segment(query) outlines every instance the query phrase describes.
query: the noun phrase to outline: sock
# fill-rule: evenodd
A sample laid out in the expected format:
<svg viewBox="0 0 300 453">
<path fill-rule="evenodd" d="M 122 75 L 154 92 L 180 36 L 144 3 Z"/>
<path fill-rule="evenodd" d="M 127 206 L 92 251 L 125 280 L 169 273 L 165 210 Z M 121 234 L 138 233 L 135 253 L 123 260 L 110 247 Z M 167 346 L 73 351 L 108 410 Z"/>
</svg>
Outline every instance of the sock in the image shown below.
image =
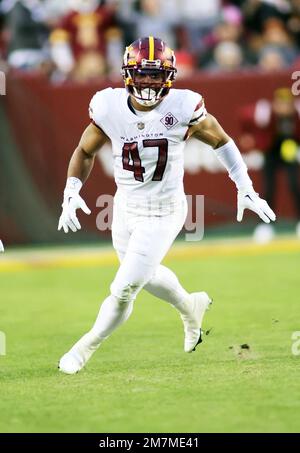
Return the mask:
<svg viewBox="0 0 300 453">
<path fill-rule="evenodd" d="M 174 273 L 168 268 L 162 265 L 159 265 L 154 276 L 151 279 L 143 288 L 153 295 L 161 299 L 166 301 L 175 307 L 181 314 L 185 315 L 190 313 L 189 299 L 189 295 L 185 289 L 181 285 L 178 279 Z"/>
<path fill-rule="evenodd" d="M 109 335 L 128 319 L 132 312 L 133 308 L 133 301 L 126 303 L 120 303 L 118 299 L 115 296 L 111 295 L 105 299 L 100 308 L 100 310 L 96 320 L 91 330 L 84 335 L 72 348 L 72 351 L 76 352 L 87 359 L 87 355 L 90 356 Z M 89 351 L 86 351 L 88 347 Z"/>
</svg>

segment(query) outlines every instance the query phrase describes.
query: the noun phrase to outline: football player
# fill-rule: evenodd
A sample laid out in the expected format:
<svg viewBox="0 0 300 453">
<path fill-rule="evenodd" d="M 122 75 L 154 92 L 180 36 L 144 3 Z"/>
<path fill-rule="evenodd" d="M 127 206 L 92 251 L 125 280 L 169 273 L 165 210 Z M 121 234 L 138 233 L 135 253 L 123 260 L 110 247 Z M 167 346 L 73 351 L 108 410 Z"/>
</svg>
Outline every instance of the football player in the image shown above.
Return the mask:
<svg viewBox="0 0 300 453">
<path fill-rule="evenodd" d="M 183 184 L 183 153 L 186 140 L 192 136 L 210 145 L 226 168 L 237 189 L 237 220 L 241 222 L 245 208 L 252 210 L 266 223 L 275 220 L 275 215 L 268 205 L 254 190 L 245 164 L 235 143 L 224 131 L 216 119 L 206 111 L 204 100 L 200 94 L 191 91 L 171 88 L 176 76 L 176 62 L 174 52 L 161 40 L 152 36 L 139 39 L 126 48 L 121 72 L 126 88 L 108 88 L 96 93 L 91 101 L 89 110 L 91 120 L 70 160 L 63 204 L 63 208 L 58 227 L 67 233 L 69 229 L 74 232 L 81 228 L 75 211 L 80 208 L 88 215 L 90 211 L 80 194 L 80 189 L 87 179 L 93 166 L 95 155 L 108 138 L 112 141 L 114 164 L 114 172 L 117 189 L 114 199 L 112 234 L 113 245 L 120 259 L 120 266 L 110 288 L 110 294 L 103 302 L 93 327 L 60 359 L 59 369 L 69 375 L 79 371 L 105 339 L 130 316 L 135 299 L 142 288 L 173 305 L 178 311 L 183 321 L 184 333 L 184 352 L 191 353 L 201 341 L 201 326 L 204 314 L 212 301 L 206 292 L 188 293 L 171 270 L 160 264 L 185 222 L 187 207 Z"/>
</svg>

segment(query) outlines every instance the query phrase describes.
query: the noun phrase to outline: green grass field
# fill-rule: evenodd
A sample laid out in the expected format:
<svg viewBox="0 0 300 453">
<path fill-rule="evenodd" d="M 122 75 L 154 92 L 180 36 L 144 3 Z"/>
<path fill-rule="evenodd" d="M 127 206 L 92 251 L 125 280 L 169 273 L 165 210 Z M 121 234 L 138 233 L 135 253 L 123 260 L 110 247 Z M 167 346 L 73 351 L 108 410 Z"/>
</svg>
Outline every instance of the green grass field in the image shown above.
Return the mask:
<svg viewBox="0 0 300 453">
<path fill-rule="evenodd" d="M 300 251 L 263 251 L 255 253 L 242 253 L 207 256 L 174 257 L 166 261 L 189 291 L 206 290 L 214 297 L 213 307 L 205 318 L 203 328 L 211 330 L 195 353 L 187 354 L 183 353 L 183 335 L 181 321 L 176 311 L 166 303 L 154 298 L 143 291 L 138 297 L 132 318 L 104 343 L 82 372 L 73 376 L 62 375 L 57 369 L 58 359 L 92 324 L 117 268 L 115 264 L 88 267 L 62 268 L 41 267 L 0 273 L 1 302 L 0 309 L 0 330 L 6 333 L 7 355 L 0 357 L 0 432 L 7 432 L 217 432 L 300 432 L 300 387 L 299 382 L 300 356 L 291 355 L 292 332 L 300 330 L 300 299 L 299 294 L 300 272 Z M 240 349 L 240 344 L 249 344 L 250 349 Z"/>
</svg>

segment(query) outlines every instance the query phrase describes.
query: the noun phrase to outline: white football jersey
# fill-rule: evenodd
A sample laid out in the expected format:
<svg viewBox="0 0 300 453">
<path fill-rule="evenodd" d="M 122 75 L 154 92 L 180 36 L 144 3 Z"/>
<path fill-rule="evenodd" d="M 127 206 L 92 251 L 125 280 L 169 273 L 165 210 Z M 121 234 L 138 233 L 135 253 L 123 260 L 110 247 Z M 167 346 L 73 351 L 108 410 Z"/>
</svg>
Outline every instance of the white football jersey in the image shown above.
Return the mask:
<svg viewBox="0 0 300 453">
<path fill-rule="evenodd" d="M 112 144 L 114 163 L 114 177 L 119 191 L 131 199 L 154 198 L 161 200 L 175 198 L 184 193 L 183 186 L 184 160 L 183 154 L 188 127 L 206 118 L 206 112 L 202 95 L 189 90 L 172 89 L 159 105 L 152 110 L 147 112 L 135 111 L 129 102 L 129 93 L 124 89 L 119 88 L 115 89 L 108 88 L 96 93 L 92 98 L 89 109 L 91 118 L 96 125 L 101 128 L 110 139 Z"/>
</svg>

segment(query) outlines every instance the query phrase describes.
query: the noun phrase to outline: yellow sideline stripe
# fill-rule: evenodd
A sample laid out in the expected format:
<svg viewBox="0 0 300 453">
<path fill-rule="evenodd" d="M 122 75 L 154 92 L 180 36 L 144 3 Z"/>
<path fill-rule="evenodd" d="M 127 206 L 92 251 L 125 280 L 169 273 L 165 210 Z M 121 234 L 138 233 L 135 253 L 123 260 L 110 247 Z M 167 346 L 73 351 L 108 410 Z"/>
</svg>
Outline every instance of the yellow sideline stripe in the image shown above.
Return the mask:
<svg viewBox="0 0 300 453">
<path fill-rule="evenodd" d="M 47 256 L 47 254 L 43 257 L 34 258 L 29 256 L 22 259 L 8 259 L 4 261 L 0 261 L 0 272 L 10 272 L 34 269 L 44 269 L 67 268 L 74 268 L 104 266 L 118 264 L 118 260 L 114 251 L 96 254 L 87 254 L 83 256 L 79 253 L 72 254 L 68 257 L 64 256 L 63 254 L 52 257 Z"/>
<path fill-rule="evenodd" d="M 154 60 L 154 40 L 153 36 L 149 36 L 149 60 Z"/>
<path fill-rule="evenodd" d="M 88 252 L 83 253 L 77 252 L 67 254 L 59 250 L 58 253 L 31 253 L 26 254 L 22 257 L 10 258 L 3 255 L 0 260 L 0 272 L 11 272 L 35 269 L 99 267 L 113 265 L 118 266 L 118 260 L 113 250 L 105 250 L 98 253 Z M 265 245 L 256 244 L 249 242 L 229 242 L 213 243 L 198 245 L 191 243 L 188 245 L 176 244 L 170 251 L 167 257 L 167 262 L 171 259 L 180 260 L 184 260 L 209 257 L 234 256 L 256 256 L 268 254 L 285 253 L 300 253 L 300 241 L 291 239 L 280 239 Z"/>
</svg>

